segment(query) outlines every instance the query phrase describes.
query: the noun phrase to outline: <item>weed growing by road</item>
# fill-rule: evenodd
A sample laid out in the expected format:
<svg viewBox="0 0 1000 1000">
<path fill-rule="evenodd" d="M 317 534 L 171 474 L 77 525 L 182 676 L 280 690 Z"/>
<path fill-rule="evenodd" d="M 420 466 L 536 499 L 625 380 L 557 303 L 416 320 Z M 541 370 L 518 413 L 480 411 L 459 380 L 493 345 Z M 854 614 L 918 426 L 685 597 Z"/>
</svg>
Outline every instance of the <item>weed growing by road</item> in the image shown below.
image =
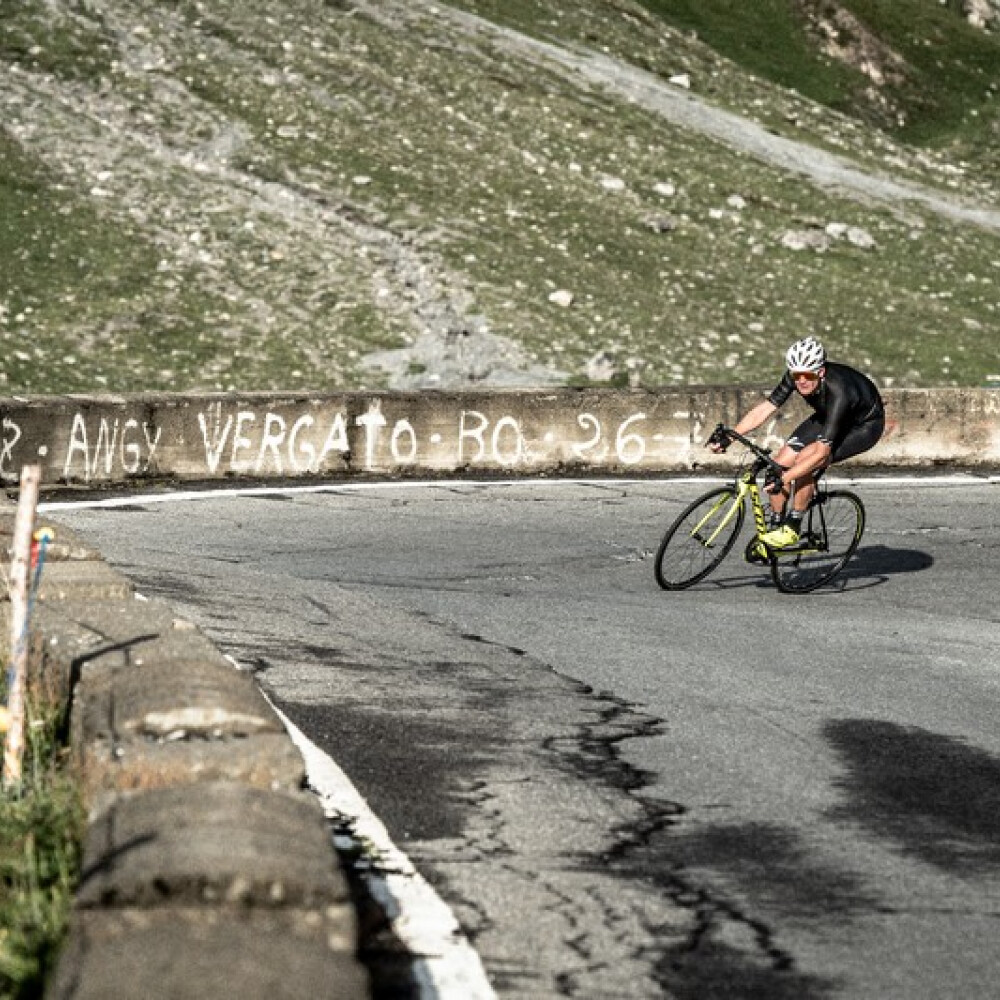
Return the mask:
<svg viewBox="0 0 1000 1000">
<path fill-rule="evenodd" d="M 42 995 L 47 977 L 52 973 L 65 934 L 78 872 L 84 821 L 78 786 L 65 771 L 62 752 L 57 740 L 58 713 L 51 705 L 38 714 L 28 711 L 31 722 L 28 730 L 21 787 L 0 790 L 0 999 L 5 1000 L 28 1000 Z"/>
</svg>

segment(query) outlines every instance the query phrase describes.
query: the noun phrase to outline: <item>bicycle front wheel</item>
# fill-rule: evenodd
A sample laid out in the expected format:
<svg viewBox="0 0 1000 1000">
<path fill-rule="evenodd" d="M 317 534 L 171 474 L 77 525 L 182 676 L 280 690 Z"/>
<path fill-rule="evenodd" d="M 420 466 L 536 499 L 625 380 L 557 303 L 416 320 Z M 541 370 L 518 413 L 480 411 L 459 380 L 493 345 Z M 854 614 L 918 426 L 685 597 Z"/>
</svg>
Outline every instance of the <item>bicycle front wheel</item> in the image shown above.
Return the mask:
<svg viewBox="0 0 1000 1000">
<path fill-rule="evenodd" d="M 772 577 L 778 589 L 786 593 L 803 593 L 812 591 L 833 579 L 845 566 L 859 545 L 865 527 L 865 509 L 860 499 L 854 493 L 834 490 L 821 495 L 808 510 L 803 522 L 800 543 L 789 550 L 779 550 L 773 553 L 771 561 Z"/>
<path fill-rule="evenodd" d="M 703 579 L 718 566 L 731 549 L 740 531 L 745 513 L 744 506 L 734 487 L 721 487 L 707 493 L 689 504 L 668 529 L 661 542 L 655 558 L 655 576 L 660 587 L 667 590 L 685 589 Z"/>
</svg>

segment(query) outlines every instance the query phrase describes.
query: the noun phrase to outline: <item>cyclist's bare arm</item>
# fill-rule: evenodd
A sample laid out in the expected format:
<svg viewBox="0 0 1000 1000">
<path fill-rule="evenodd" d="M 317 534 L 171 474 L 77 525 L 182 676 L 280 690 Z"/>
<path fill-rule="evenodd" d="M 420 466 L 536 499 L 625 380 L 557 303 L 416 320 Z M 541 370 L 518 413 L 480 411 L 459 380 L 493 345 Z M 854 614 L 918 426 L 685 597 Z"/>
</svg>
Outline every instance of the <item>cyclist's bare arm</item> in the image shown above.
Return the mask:
<svg viewBox="0 0 1000 1000">
<path fill-rule="evenodd" d="M 779 409 L 776 405 L 765 399 L 755 406 L 743 416 L 733 429 L 739 433 L 745 435 L 753 431 L 773 415 Z M 710 448 L 717 452 L 724 450 L 721 445 L 711 443 Z"/>
<path fill-rule="evenodd" d="M 735 430 L 740 433 L 746 435 L 760 426 L 778 410 L 777 406 L 769 400 L 765 399 L 752 408 L 735 426 Z"/>
</svg>

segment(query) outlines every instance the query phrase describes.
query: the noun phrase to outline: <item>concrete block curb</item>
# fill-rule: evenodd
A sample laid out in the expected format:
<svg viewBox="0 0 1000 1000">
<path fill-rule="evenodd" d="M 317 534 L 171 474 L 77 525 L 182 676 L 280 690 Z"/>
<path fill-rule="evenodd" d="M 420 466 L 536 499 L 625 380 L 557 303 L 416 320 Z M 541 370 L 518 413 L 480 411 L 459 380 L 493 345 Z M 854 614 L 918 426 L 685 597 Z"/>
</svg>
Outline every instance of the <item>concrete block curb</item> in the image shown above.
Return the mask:
<svg viewBox="0 0 1000 1000">
<path fill-rule="evenodd" d="M 201 905 L 194 907 L 80 909 L 74 914 L 69 939 L 56 976 L 47 993 L 49 1000 L 173 1000 L 188 998 L 324 997 L 333 1000 L 351 1000 L 368 995 L 367 977 L 356 961 L 334 939 L 340 932 L 340 914 L 323 912 Z"/>
<path fill-rule="evenodd" d="M 255 1000 L 322 996 L 361 1000 L 372 996 L 368 974 L 357 959 L 358 918 L 322 809 L 305 787 L 304 763 L 277 715 L 249 676 L 238 671 L 199 630 L 162 602 L 141 600 L 128 580 L 67 529 L 41 518 L 57 535 L 47 555 L 32 622 L 29 663 L 30 685 L 64 703 L 72 756 L 88 813 L 83 865 L 68 938 L 46 996 L 52 1000 L 112 1000 L 118 998 L 193 1000 L 231 996 Z M 0 508 L 0 545 L 9 544 L 14 508 Z M 0 615 L 9 622 L 10 605 L 4 603 Z"/>
<path fill-rule="evenodd" d="M 203 903 L 241 904 L 269 908 L 288 905 L 300 910 L 344 906 L 342 941 L 353 941 L 355 923 L 347 884 L 340 870 L 330 862 L 328 829 L 318 801 L 305 795 L 259 789 L 236 782 L 214 781 L 161 788 L 121 797 L 89 822 L 85 845 L 83 867 L 75 901 L 78 907 L 153 907 L 176 903 L 187 906 Z"/>
</svg>

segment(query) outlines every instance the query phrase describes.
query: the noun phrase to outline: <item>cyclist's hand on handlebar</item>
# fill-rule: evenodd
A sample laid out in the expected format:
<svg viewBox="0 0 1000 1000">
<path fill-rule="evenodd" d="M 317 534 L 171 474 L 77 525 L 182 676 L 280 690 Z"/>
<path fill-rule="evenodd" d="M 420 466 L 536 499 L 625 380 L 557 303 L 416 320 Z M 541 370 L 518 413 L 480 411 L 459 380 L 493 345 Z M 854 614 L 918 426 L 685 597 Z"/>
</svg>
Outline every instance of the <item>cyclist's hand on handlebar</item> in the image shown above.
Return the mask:
<svg viewBox="0 0 1000 1000">
<path fill-rule="evenodd" d="M 714 453 L 724 453 L 732 442 L 732 438 L 727 434 L 723 425 L 719 423 L 708 439 L 707 445 Z"/>
<path fill-rule="evenodd" d="M 781 466 L 773 465 L 769 467 L 764 480 L 764 488 L 767 493 L 774 494 L 781 492 L 784 487 L 783 475 L 785 471 Z"/>
</svg>

